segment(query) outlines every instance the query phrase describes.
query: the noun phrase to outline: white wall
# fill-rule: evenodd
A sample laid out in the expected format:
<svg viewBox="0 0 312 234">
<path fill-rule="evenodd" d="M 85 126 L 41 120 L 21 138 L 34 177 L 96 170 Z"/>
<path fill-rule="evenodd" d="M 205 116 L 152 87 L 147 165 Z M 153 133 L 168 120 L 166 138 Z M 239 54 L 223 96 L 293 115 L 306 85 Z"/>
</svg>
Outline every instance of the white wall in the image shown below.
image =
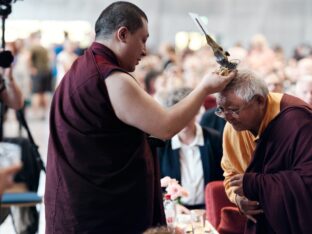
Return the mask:
<svg viewBox="0 0 312 234">
<path fill-rule="evenodd" d="M 208 28 L 219 35 L 222 39 L 222 43 L 225 47 L 230 46 L 236 42 L 241 40 L 246 46 L 252 35 L 259 32 L 264 33 L 272 44 L 281 44 L 289 53 L 295 45 L 301 42 L 307 42 L 312 43 L 312 0 L 264 0 L 260 1 L 256 0 L 139 0 L 135 1 L 130 1 L 141 7 L 147 14 L 149 18 L 150 35 L 149 45 L 153 47 L 157 46 L 160 41 L 174 41 L 174 36 L 177 31 L 198 31 L 187 14 L 189 11 L 196 12 L 209 18 Z M 13 11 L 9 18 L 14 19 L 77 20 L 87 20 L 93 25 L 100 12 L 109 4 L 114 1 L 98 0 L 25 0 L 13 3 Z"/>
</svg>

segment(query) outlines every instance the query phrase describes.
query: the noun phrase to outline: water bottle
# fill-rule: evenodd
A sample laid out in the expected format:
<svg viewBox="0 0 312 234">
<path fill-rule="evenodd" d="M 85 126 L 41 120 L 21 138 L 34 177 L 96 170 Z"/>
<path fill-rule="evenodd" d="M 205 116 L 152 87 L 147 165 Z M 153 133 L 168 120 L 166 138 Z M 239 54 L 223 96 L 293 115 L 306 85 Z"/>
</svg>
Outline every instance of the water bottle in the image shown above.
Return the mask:
<svg viewBox="0 0 312 234">
<path fill-rule="evenodd" d="M 171 196 L 170 194 L 166 194 L 165 196 L 164 205 L 164 209 L 166 218 L 167 226 L 171 228 L 175 227 L 174 226 L 176 215 L 176 211 L 175 202 L 171 200 Z"/>
</svg>

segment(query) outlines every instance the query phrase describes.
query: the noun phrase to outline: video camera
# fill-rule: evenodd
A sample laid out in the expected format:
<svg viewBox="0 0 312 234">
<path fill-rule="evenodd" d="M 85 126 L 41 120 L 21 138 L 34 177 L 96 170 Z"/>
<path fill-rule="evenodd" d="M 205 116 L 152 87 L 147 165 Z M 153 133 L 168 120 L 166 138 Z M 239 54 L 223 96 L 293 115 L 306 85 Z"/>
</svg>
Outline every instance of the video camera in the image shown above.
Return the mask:
<svg viewBox="0 0 312 234">
<path fill-rule="evenodd" d="M 0 53 L 0 67 L 6 68 L 10 67 L 11 63 L 12 63 L 14 58 L 11 52 L 5 50 L 5 21 L 8 16 L 12 11 L 12 9 L 11 4 L 19 0 L 0 0 L 0 16 L 2 19 L 2 50 Z"/>
</svg>

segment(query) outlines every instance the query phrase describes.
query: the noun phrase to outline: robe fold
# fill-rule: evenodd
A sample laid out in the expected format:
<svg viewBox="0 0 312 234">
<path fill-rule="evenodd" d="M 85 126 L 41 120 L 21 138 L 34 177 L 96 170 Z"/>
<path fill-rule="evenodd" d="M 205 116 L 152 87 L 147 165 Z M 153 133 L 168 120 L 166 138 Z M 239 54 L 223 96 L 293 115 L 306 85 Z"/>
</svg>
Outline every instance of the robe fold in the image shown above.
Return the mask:
<svg viewBox="0 0 312 234">
<path fill-rule="evenodd" d="M 245 196 L 251 200 L 259 201 L 260 205 L 264 212 L 263 214 L 257 216 L 257 225 L 248 220 L 245 233 L 249 234 L 254 233 L 269 234 L 273 233 L 280 234 L 311 234 L 312 232 L 312 109 L 306 104 L 288 95 L 284 95 L 281 104 L 281 112 L 270 123 L 259 140 L 251 162 L 245 173 L 243 180 L 243 188 Z M 294 103 L 298 105 L 291 105 Z"/>
<path fill-rule="evenodd" d="M 114 71 L 126 72 L 119 65 L 113 52 L 101 44 L 93 43 L 91 47 L 74 63 L 71 69 L 64 77 L 55 93 L 51 107 L 50 120 L 50 133 L 48 151 L 47 173 L 45 197 L 46 229 L 46 234 L 59 233 L 86 233 L 90 234 L 107 233 L 140 233 L 148 227 L 165 223 L 162 204 L 159 173 L 157 158 L 153 156 L 152 151 L 147 141 L 147 135 L 140 130 L 124 123 L 118 119 L 113 110 L 104 80 Z"/>
</svg>

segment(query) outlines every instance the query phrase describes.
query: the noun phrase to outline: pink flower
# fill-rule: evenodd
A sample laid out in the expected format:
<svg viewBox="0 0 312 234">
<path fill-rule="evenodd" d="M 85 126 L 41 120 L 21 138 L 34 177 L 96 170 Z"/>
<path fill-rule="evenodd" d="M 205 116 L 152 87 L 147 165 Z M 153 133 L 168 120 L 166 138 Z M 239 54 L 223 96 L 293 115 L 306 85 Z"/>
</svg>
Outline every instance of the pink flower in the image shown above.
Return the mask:
<svg viewBox="0 0 312 234">
<path fill-rule="evenodd" d="M 167 187 L 171 184 L 177 183 L 179 182 L 175 179 L 170 178 L 172 177 L 167 176 L 165 177 L 160 180 L 161 184 L 161 187 Z"/>
<path fill-rule="evenodd" d="M 166 187 L 167 194 L 170 194 L 171 196 L 171 200 L 175 200 L 180 197 L 186 197 L 189 195 L 188 191 L 181 186 L 176 179 L 173 179 L 167 176 L 161 179 L 161 187 Z"/>
</svg>

